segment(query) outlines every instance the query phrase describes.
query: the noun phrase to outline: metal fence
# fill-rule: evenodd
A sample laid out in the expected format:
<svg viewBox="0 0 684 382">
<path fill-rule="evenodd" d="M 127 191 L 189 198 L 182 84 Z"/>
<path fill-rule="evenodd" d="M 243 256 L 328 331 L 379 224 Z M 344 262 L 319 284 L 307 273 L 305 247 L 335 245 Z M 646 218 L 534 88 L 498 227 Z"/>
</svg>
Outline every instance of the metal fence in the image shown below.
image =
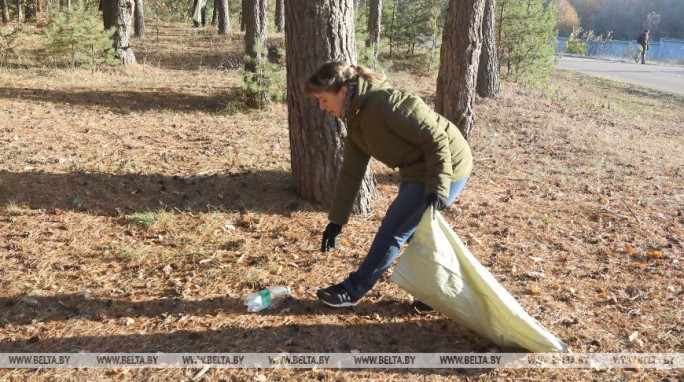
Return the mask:
<svg viewBox="0 0 684 382">
<path fill-rule="evenodd" d="M 610 57 L 626 59 L 635 59 L 638 53 L 639 44 L 634 40 L 630 41 L 610 40 L 606 41 L 585 41 L 589 56 Z M 646 55 L 647 59 L 656 61 L 673 62 L 684 62 L 684 40 L 672 39 L 662 39 L 658 42 L 652 42 Z M 557 42 L 557 52 L 564 53 L 568 38 L 558 37 Z"/>
</svg>

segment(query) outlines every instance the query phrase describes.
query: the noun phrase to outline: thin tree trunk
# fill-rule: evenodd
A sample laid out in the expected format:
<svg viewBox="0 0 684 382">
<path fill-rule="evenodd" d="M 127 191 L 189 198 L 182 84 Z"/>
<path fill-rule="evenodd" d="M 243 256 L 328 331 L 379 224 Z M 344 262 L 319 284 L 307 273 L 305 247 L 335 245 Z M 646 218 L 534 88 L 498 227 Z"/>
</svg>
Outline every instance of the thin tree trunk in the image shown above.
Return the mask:
<svg viewBox="0 0 684 382">
<path fill-rule="evenodd" d="M 217 10 L 218 26 L 218 35 L 229 35 L 231 27 L 230 22 L 229 13 L 228 0 L 215 0 L 215 6 Z"/>
<path fill-rule="evenodd" d="M 241 0 L 241 14 L 240 19 L 241 23 L 240 24 L 240 30 L 244 32 L 246 31 L 246 16 L 245 14 L 249 12 L 249 4 L 251 0 Z"/>
<path fill-rule="evenodd" d="M 143 0 L 135 0 L 135 29 L 134 27 L 136 37 L 143 38 L 145 34 L 145 26 L 144 7 Z"/>
<path fill-rule="evenodd" d="M 266 24 L 267 0 L 246 0 L 248 6 L 243 15 L 246 30 L 244 39 L 245 43 L 245 55 L 247 58 L 245 61 L 245 81 L 248 85 L 247 94 L 247 102 L 250 107 L 255 108 L 264 108 L 267 102 L 267 79 L 262 69 L 263 63 L 266 59 L 266 41 L 267 37 Z"/>
<path fill-rule="evenodd" d="M 435 59 L 437 58 L 435 53 L 437 48 L 437 41 L 440 33 L 439 16 L 441 12 L 441 4 L 433 6 L 435 7 L 432 10 L 430 21 L 431 28 L 432 32 L 431 41 L 430 66 L 432 69 Z"/>
<path fill-rule="evenodd" d="M 217 25 L 218 19 L 218 7 L 217 2 L 221 1 L 219 0 L 214 0 L 214 4 L 213 8 L 211 24 L 215 26 Z"/>
<path fill-rule="evenodd" d="M 285 4 L 285 0 L 276 0 L 275 19 L 275 21 L 276 31 L 280 33 L 284 31 L 285 27 L 285 19 L 284 12 Z"/>
<path fill-rule="evenodd" d="M 18 0 L 16 1 L 17 9 L 17 19 L 18 23 L 23 23 L 24 21 L 24 13 L 23 0 Z"/>
<path fill-rule="evenodd" d="M 380 39 L 381 29 L 382 0 L 370 0 L 368 4 L 369 9 L 368 22 L 368 39 L 366 42 L 366 47 L 372 48 L 372 63 L 371 65 L 374 70 L 377 69 Z"/>
<path fill-rule="evenodd" d="M 503 23 L 504 13 L 506 2 L 501 3 L 500 1 L 499 6 L 499 15 L 498 20 L 494 24 L 499 26 L 496 32 L 497 34 L 496 40 L 500 42 L 502 41 L 502 34 L 503 32 L 502 27 Z M 503 57 L 501 50 L 502 48 L 503 47 L 499 46 L 497 48 L 497 57 Z"/>
<path fill-rule="evenodd" d="M 450 0 L 442 41 L 440 66 L 437 81 L 436 110 L 457 125 L 466 139 L 470 137 L 474 122 L 474 112 L 473 103 L 476 87 L 478 69 L 482 40 L 482 28 L 485 0 Z"/>
<path fill-rule="evenodd" d="M 8 4 L 9 0 L 0 0 L 0 4 L 2 7 L 2 19 L 3 23 L 8 23 L 10 19 L 9 18 L 9 9 Z"/>
<path fill-rule="evenodd" d="M 492 98 L 498 96 L 500 92 L 499 65 L 497 55 L 495 36 L 495 18 L 496 0 L 486 0 L 485 12 L 483 19 L 482 48 L 478 71 L 477 88 L 477 94 L 482 97 Z"/>
<path fill-rule="evenodd" d="M 303 97 L 301 79 L 310 75 L 321 65 L 330 60 L 344 60 L 350 63 L 356 63 L 354 16 L 354 5 L 352 0 L 328 0 L 316 1 L 289 1 L 285 9 L 286 23 L 286 51 L 288 120 L 290 129 L 291 165 L 295 187 L 301 197 L 328 205 L 332 199 L 335 183 L 341 167 L 346 129 L 342 121 L 319 110 L 316 99 Z M 366 213 L 370 210 L 371 201 L 376 192 L 376 183 L 369 166 L 356 199 L 353 211 Z"/>
<path fill-rule="evenodd" d="M 391 60 L 393 57 L 393 49 L 394 47 L 393 43 L 395 32 L 395 24 L 396 8 L 397 6 L 396 1 L 393 4 L 392 14 L 390 26 L 389 41 L 389 47 L 390 49 L 389 56 Z"/>
</svg>

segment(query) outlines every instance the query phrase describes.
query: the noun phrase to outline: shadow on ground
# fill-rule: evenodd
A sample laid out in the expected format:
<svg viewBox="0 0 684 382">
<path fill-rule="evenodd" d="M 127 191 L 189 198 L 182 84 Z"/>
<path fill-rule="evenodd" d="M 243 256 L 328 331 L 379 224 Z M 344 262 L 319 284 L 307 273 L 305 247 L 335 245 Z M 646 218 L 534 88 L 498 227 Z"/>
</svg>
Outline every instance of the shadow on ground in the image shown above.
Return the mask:
<svg viewBox="0 0 684 382">
<path fill-rule="evenodd" d="M 18 99 L 39 102 L 45 102 L 93 107 L 101 107 L 121 113 L 154 111 L 152 110 L 195 111 L 218 112 L 223 110 L 225 101 L 233 93 L 238 92 L 240 88 L 228 89 L 228 93 L 219 95 L 205 95 L 181 93 L 167 90 L 151 91 L 113 91 L 65 89 L 15 88 L 4 87 L 0 89 L 0 97 L 8 99 Z"/>
<path fill-rule="evenodd" d="M 184 177 L 155 174 L 133 174 L 117 175 L 105 173 L 70 173 L 16 172 L 0 171 L 0 208 L 12 204 L 36 209 L 55 210 L 70 210 L 105 216 L 117 216 L 162 209 L 195 212 L 206 212 L 210 210 L 248 211 L 287 214 L 299 207 L 301 200 L 294 194 L 291 173 L 282 171 L 265 171 L 253 172 L 248 170 L 238 173 L 204 176 Z"/>
<path fill-rule="evenodd" d="M 4 317 L 5 325 L 53 321 L 82 320 L 104 321 L 128 316 L 139 322 L 141 317 L 157 317 L 163 321 L 158 327 L 162 333 L 65 337 L 57 338 L 54 333 L 39 334 L 25 340 L 0 342 L 0 352 L 149 352 L 175 353 L 180 352 L 233 352 L 237 353 L 278 352 L 305 353 L 309 352 L 414 353 L 456 353 L 501 351 L 508 352 L 516 350 L 499 348 L 440 315 L 437 319 L 404 320 L 388 323 L 374 323 L 371 317 L 375 314 L 400 317 L 415 314 L 405 301 L 386 300 L 376 303 L 362 303 L 352 309 L 336 309 L 323 306 L 319 301 L 291 299 L 276 307 L 260 313 L 247 313 L 240 299 L 225 297 L 194 301 L 166 298 L 135 302 L 122 300 L 87 298 L 79 294 L 29 298 L 18 296 L 0 298 L 0 305 L 10 313 Z M 182 317 L 189 315 L 194 319 L 220 314 L 235 314 L 246 315 L 245 326 L 221 326 L 207 330 L 172 330 L 175 325 L 182 326 Z M 362 324 L 324 324 L 302 325 L 288 322 L 288 315 L 334 315 L 346 321 L 345 317 L 368 317 Z M 248 327 L 266 316 L 283 318 L 283 323 L 271 326 Z M 468 375 L 479 374 L 484 370 L 458 370 Z M 411 371 L 421 373 L 433 373 L 428 369 Z M 215 323 L 216 317 L 210 317 Z"/>
</svg>

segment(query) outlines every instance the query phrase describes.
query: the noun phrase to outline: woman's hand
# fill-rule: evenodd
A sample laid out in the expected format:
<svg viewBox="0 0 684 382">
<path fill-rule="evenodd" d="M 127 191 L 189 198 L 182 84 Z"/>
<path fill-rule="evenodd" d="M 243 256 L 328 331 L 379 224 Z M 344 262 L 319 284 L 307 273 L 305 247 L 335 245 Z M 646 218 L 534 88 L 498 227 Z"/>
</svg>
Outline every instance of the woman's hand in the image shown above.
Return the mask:
<svg viewBox="0 0 684 382">
<path fill-rule="evenodd" d="M 447 207 L 447 198 L 437 193 L 432 193 L 428 195 L 427 194 L 426 199 L 428 207 L 428 208 L 433 206 L 436 211 L 441 211 Z"/>
<path fill-rule="evenodd" d="M 341 225 L 331 222 L 330 222 L 324 230 L 322 244 L 321 248 L 321 252 L 327 252 L 332 248 L 336 248 L 337 244 L 337 236 L 341 233 L 342 227 Z"/>
</svg>

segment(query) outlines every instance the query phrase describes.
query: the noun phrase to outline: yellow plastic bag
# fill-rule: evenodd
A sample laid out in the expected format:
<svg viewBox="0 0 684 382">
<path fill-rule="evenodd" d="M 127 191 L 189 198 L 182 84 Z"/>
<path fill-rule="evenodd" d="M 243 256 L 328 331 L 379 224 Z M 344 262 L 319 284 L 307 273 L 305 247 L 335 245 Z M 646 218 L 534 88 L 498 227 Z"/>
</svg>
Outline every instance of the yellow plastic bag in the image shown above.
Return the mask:
<svg viewBox="0 0 684 382">
<path fill-rule="evenodd" d="M 469 251 L 441 215 L 436 212 L 434 220 L 429 209 L 424 215 L 409 245 L 400 259 L 391 276 L 391 280 L 419 300 L 429 305 L 458 323 L 502 346 L 526 349 L 533 352 L 569 352 L 568 346 L 552 334 L 526 312 L 515 299 Z"/>
</svg>

